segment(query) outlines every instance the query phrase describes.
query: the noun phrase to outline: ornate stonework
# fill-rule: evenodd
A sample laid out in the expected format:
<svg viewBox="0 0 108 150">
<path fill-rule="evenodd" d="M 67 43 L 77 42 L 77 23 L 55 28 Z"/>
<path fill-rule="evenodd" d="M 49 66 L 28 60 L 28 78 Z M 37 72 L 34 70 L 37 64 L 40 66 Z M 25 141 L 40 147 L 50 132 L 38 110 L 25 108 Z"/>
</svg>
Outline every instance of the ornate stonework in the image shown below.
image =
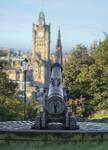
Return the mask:
<svg viewBox="0 0 108 150">
<path fill-rule="evenodd" d="M 43 12 L 41 11 L 39 15 L 38 22 L 37 24 L 33 24 L 32 29 L 32 62 L 34 73 L 33 72 L 34 78 L 35 82 L 36 80 L 37 85 L 41 85 L 48 86 L 49 74 L 50 70 L 49 72 L 50 64 L 50 25 L 47 25 L 45 22 L 45 16 Z"/>
</svg>

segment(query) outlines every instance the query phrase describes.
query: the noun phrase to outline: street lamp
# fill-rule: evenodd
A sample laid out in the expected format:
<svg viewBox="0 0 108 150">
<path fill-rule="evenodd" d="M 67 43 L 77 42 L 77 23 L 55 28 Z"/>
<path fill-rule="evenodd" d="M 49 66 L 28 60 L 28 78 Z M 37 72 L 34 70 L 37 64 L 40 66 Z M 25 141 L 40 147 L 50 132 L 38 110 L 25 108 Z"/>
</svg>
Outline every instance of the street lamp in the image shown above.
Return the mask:
<svg viewBox="0 0 108 150">
<path fill-rule="evenodd" d="M 23 62 L 23 66 L 24 76 L 24 121 L 26 118 L 26 73 L 28 69 L 28 60 L 25 58 Z"/>
</svg>

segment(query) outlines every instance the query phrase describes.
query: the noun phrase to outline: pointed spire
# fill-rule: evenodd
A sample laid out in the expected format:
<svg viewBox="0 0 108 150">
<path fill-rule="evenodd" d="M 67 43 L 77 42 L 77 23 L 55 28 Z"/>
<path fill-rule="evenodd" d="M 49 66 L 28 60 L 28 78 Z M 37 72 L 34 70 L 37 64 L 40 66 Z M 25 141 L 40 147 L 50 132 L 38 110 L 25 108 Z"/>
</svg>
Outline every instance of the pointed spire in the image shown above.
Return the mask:
<svg viewBox="0 0 108 150">
<path fill-rule="evenodd" d="M 38 19 L 39 25 L 44 25 L 45 23 L 45 16 L 43 11 L 41 10 L 39 14 L 39 18 Z"/>
<path fill-rule="evenodd" d="M 59 26 L 58 32 L 58 36 L 57 40 L 56 49 L 61 48 L 62 49 L 61 39 L 61 35 L 60 28 Z"/>
<path fill-rule="evenodd" d="M 61 40 L 61 37 L 60 28 L 59 26 L 58 35 L 58 39 Z"/>
<path fill-rule="evenodd" d="M 60 63 L 61 65 L 62 63 L 62 50 L 61 37 L 60 26 L 58 30 L 58 35 L 56 47 L 56 62 Z"/>
</svg>

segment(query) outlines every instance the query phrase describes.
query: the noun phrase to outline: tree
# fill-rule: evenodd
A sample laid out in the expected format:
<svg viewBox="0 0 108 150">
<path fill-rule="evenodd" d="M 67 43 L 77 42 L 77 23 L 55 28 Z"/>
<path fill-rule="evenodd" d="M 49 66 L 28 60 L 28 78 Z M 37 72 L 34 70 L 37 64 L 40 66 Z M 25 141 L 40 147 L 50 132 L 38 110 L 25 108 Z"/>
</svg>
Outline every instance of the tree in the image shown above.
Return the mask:
<svg viewBox="0 0 108 150">
<path fill-rule="evenodd" d="M 92 51 L 92 55 L 95 60 L 95 63 L 101 65 L 108 66 L 108 36 L 105 36 L 105 39 L 102 41 L 98 43 L 100 44 L 96 47 L 97 48 Z"/>
<path fill-rule="evenodd" d="M 18 117 L 18 109 L 20 105 L 21 107 L 21 102 L 20 100 L 16 98 L 17 94 L 17 84 L 12 82 L 8 77 L 4 70 L 5 70 L 4 66 L 1 66 L 0 79 L 0 119 L 1 121 L 6 120 L 17 119 Z M 3 64 L 2 62 L 1 64 Z M 20 115 L 19 116 L 20 118 Z"/>
<path fill-rule="evenodd" d="M 4 72 L 0 72 L 0 96 L 11 96 L 15 94 L 17 86 L 17 84 L 12 82 L 13 81 L 9 80 L 7 74 Z"/>
<path fill-rule="evenodd" d="M 80 109 L 83 105 L 83 108 L 81 112 L 80 110 L 80 115 L 87 117 L 93 113 L 100 110 L 100 109 L 104 109 L 108 107 L 108 82 L 108 38 L 102 42 L 93 50 L 91 55 L 90 55 L 85 47 L 81 45 L 80 46 L 78 45 L 70 55 L 69 61 L 65 64 L 64 69 L 64 85 L 68 90 L 71 98 L 78 102 L 74 103 L 76 104 L 77 111 L 75 112 L 78 114 L 77 112 L 79 108 L 78 104 L 80 103 Z M 81 99 L 83 99 L 82 103 L 81 100 Z"/>
<path fill-rule="evenodd" d="M 92 102 L 91 102 L 94 107 L 95 111 L 98 111 L 102 109 L 107 109 L 108 107 L 108 36 L 106 35 L 105 34 L 105 39 L 98 44 L 97 48 L 92 51 L 92 57 L 94 58 L 95 62 L 95 66 L 96 72 L 95 77 L 91 86 L 92 86 L 92 93 L 95 93 L 93 94 L 93 98 Z"/>
<path fill-rule="evenodd" d="M 90 84 L 90 80 L 87 79 L 89 78 L 88 76 L 89 66 L 93 64 L 94 62 L 94 61 L 91 56 L 90 57 L 86 47 L 82 45 L 78 45 L 75 50 L 71 52 L 70 58 L 67 64 L 65 64 L 64 69 L 64 86 L 69 90 L 70 96 L 70 97 L 76 101 L 83 99 L 83 104 L 82 104 L 84 107 L 82 112 L 84 116 L 88 116 L 90 112 L 90 104 L 89 100 L 91 97 L 90 92 L 89 94 Z"/>
</svg>

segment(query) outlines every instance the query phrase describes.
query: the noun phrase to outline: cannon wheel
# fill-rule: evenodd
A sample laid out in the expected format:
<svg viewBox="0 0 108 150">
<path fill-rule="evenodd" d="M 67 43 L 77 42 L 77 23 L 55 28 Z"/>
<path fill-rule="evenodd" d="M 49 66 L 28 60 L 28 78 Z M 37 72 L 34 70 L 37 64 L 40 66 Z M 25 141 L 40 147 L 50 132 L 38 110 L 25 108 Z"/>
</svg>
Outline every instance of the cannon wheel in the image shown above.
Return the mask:
<svg viewBox="0 0 108 150">
<path fill-rule="evenodd" d="M 41 127 L 41 118 L 40 114 L 38 115 L 37 115 L 35 119 L 35 123 L 33 124 L 31 128 L 34 129 L 40 129 Z"/>
<path fill-rule="evenodd" d="M 69 113 L 67 111 L 65 114 L 65 128 L 68 129 L 69 129 L 69 128 L 70 124 L 69 126 L 70 118 Z"/>
<path fill-rule="evenodd" d="M 71 130 L 75 130 L 79 129 L 79 125 L 78 125 L 75 117 L 74 116 L 70 116 L 70 128 Z"/>
</svg>

